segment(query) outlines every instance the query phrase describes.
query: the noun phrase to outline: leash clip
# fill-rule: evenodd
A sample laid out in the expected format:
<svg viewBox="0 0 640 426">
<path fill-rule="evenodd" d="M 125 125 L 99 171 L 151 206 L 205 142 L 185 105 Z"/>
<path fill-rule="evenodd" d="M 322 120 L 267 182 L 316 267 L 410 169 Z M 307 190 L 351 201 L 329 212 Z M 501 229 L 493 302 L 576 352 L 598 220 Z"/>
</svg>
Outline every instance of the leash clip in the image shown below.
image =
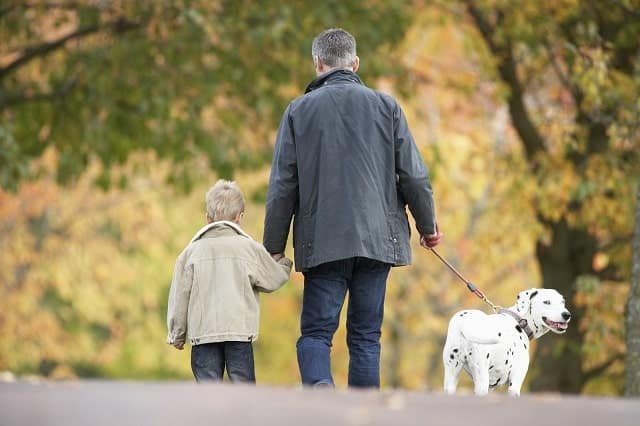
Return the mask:
<svg viewBox="0 0 640 426">
<path fill-rule="evenodd" d="M 459 272 L 432 247 L 429 247 L 429 250 L 451 270 L 459 279 L 465 283 L 470 292 L 474 293 L 478 297 L 481 299 L 491 307 L 495 313 L 498 313 L 501 308 L 500 306 L 494 304 L 490 301 L 487 298 L 481 290 L 477 288 L 477 286 L 468 280 Z"/>
</svg>

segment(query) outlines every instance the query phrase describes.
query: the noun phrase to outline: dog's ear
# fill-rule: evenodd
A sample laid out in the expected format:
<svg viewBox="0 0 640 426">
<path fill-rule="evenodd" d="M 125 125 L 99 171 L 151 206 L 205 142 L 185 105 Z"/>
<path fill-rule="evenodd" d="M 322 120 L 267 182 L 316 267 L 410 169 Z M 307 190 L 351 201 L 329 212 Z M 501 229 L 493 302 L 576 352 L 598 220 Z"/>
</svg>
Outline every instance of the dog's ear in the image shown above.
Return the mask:
<svg viewBox="0 0 640 426">
<path fill-rule="evenodd" d="M 534 297 L 538 294 L 538 289 L 533 288 L 520 292 L 517 297 L 516 310 L 519 314 L 523 314 L 529 311 L 531 300 Z"/>
</svg>

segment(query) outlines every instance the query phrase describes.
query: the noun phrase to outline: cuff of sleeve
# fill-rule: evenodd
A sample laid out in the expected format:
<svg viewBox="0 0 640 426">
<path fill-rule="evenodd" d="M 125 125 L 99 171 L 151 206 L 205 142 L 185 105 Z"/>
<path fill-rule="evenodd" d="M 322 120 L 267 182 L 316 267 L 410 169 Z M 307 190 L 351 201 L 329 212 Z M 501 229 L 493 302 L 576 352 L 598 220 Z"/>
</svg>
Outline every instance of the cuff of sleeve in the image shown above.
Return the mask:
<svg viewBox="0 0 640 426">
<path fill-rule="evenodd" d="M 167 344 L 174 346 L 177 344 L 183 344 L 185 343 L 185 339 L 174 336 L 170 334 L 167 338 L 166 341 Z"/>
<path fill-rule="evenodd" d="M 264 241 L 263 244 L 266 250 L 271 254 L 275 254 L 284 253 L 286 244 L 284 244 L 278 241 L 279 242 L 271 241 Z"/>
</svg>

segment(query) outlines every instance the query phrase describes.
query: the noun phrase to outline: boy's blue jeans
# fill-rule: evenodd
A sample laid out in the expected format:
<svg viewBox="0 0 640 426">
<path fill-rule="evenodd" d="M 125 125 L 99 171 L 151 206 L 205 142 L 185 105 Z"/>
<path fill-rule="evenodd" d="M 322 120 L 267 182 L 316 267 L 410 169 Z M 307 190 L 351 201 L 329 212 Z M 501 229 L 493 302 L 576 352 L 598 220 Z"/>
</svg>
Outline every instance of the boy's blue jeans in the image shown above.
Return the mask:
<svg viewBox="0 0 640 426">
<path fill-rule="evenodd" d="M 347 311 L 347 341 L 350 359 L 349 363 L 348 384 L 352 387 L 380 387 L 380 347 L 381 327 L 383 319 L 386 282 L 390 268 L 389 264 L 370 259 L 357 257 L 326 263 L 310 269 L 304 273 L 304 281 L 303 304 L 301 318 L 301 336 L 297 343 L 298 362 L 303 385 L 334 385 L 331 372 L 330 357 L 333 336 L 338 327 L 340 315 L 347 291 L 350 293 Z"/>
<path fill-rule="evenodd" d="M 191 363 L 192 371 L 197 382 L 208 381 L 219 381 L 223 379 L 225 368 L 231 382 L 255 383 L 255 375 L 253 349 L 251 342 L 242 342 L 226 341 L 228 342 L 209 343 L 192 346 L 191 359 Z"/>
</svg>

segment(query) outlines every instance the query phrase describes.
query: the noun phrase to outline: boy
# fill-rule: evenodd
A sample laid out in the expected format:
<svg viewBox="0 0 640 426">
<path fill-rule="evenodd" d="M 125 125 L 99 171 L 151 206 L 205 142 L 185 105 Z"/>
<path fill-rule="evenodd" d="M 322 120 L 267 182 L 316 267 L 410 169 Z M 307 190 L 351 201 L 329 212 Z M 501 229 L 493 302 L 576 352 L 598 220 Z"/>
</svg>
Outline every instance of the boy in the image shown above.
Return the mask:
<svg viewBox="0 0 640 426">
<path fill-rule="evenodd" d="M 282 257 L 277 263 L 263 246 L 251 239 L 239 226 L 244 212 L 244 198 L 235 182 L 220 180 L 206 193 L 207 225 L 198 232 L 177 259 L 170 290 L 167 318 L 169 332 L 167 342 L 182 351 L 187 337 L 192 346 L 191 365 L 196 381 L 211 380 L 222 380 L 225 367 L 231 381 L 255 383 L 255 375 L 252 343 L 258 337 L 259 317 L 259 291 L 270 292 L 277 290 L 288 280 L 292 264 L 291 260 Z"/>
</svg>

